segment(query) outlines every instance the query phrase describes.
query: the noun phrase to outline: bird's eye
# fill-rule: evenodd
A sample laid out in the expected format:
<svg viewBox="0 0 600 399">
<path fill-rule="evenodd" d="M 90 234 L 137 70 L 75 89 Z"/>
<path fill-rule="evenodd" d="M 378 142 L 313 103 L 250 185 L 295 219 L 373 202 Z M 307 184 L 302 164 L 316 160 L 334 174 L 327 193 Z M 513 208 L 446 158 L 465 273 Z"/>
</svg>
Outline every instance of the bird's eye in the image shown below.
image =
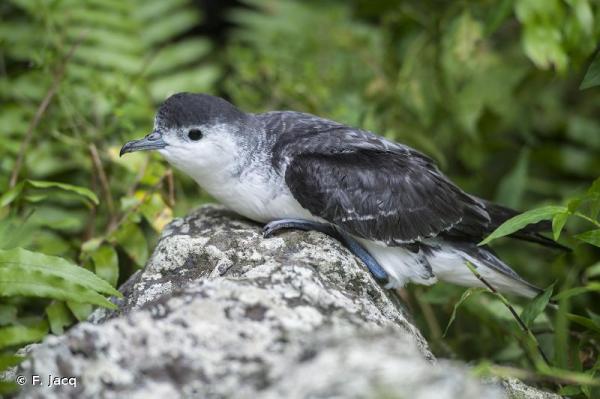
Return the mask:
<svg viewBox="0 0 600 399">
<path fill-rule="evenodd" d="M 203 136 L 201 130 L 197 129 L 192 129 L 188 131 L 188 136 L 190 140 L 196 141 L 200 140 Z"/>
</svg>

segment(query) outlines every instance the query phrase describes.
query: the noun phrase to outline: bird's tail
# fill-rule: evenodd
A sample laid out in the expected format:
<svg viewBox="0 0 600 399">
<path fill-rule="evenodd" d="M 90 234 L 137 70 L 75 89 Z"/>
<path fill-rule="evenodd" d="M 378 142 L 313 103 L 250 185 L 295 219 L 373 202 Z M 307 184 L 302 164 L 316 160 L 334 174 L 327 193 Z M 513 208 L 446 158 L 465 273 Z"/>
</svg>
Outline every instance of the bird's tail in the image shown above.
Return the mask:
<svg viewBox="0 0 600 399">
<path fill-rule="evenodd" d="M 468 261 L 486 281 L 499 292 L 519 295 L 529 298 L 533 298 L 543 290 L 529 283 L 503 262 L 488 247 L 480 247 L 472 243 L 460 242 L 449 242 L 444 244 L 437 249 L 432 251 L 428 258 L 434 273 L 438 279 L 459 285 L 473 287 L 471 286 L 481 287 L 485 286 L 466 265 Z"/>
</svg>

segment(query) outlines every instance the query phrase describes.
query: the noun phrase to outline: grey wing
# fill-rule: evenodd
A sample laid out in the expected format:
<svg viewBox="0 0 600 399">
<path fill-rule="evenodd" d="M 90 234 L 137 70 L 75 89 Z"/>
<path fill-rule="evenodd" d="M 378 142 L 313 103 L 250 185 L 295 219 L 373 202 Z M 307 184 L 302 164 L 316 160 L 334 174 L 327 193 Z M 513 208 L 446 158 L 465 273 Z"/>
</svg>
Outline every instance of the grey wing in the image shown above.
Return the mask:
<svg viewBox="0 0 600 399">
<path fill-rule="evenodd" d="M 389 245 L 400 245 L 434 237 L 442 233 L 463 238 L 481 239 L 489 229 L 489 217 L 482 203 L 462 191 L 441 174 L 430 159 L 414 150 L 385 140 L 371 133 L 337 124 L 333 124 L 326 129 L 306 130 L 290 129 L 278 139 L 274 153 L 274 165 L 284 170 L 285 181 L 296 200 L 311 212 L 357 236 L 383 242 Z"/>
</svg>

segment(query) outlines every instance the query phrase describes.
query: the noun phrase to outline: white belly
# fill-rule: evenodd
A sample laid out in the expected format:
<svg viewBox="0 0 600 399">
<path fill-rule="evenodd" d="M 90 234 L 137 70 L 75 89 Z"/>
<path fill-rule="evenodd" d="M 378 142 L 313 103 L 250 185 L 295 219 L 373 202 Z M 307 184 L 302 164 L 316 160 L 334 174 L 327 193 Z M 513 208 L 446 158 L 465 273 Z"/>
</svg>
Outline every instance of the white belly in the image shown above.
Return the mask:
<svg viewBox="0 0 600 399">
<path fill-rule="evenodd" d="M 420 284 L 429 285 L 434 284 L 437 280 L 436 276 L 431 274 L 418 260 L 419 255 L 401 247 L 389 247 L 377 242 L 359 238 L 357 239 L 377 261 L 389 276 L 389 281 L 388 286 L 391 288 L 402 287 L 409 282 Z"/>
</svg>

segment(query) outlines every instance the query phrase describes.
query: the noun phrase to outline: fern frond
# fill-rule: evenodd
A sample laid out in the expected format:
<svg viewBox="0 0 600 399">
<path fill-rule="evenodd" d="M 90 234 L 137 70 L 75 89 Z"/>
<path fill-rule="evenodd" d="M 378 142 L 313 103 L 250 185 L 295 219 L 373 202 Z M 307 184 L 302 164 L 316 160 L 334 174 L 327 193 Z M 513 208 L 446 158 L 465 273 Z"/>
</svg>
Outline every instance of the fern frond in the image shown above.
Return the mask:
<svg viewBox="0 0 600 399">
<path fill-rule="evenodd" d="M 0 250 L 0 296 L 29 296 L 67 300 L 83 303 L 89 303 L 106 307 L 115 308 L 102 294 L 120 296 L 122 295 L 108 283 L 89 271 L 73 264 L 62 258 L 29 251 L 21 248 L 6 250 Z"/>
</svg>

